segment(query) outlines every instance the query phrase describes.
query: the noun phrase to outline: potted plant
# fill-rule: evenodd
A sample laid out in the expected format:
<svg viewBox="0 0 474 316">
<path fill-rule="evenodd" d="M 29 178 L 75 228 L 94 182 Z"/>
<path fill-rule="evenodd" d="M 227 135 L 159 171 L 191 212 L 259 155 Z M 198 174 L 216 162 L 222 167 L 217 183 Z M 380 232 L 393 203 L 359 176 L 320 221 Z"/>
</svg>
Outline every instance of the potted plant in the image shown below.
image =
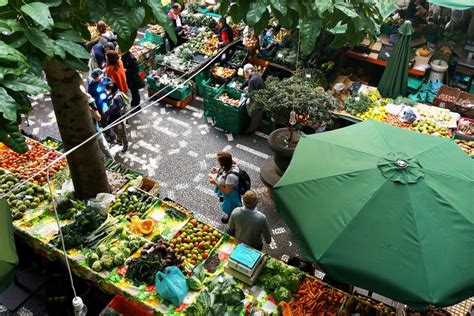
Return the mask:
<svg viewBox="0 0 474 316">
<path fill-rule="evenodd" d="M 331 121 L 332 116 L 331 111 L 335 110 L 337 105 L 336 99 L 329 93 L 324 91 L 323 87 L 326 83 L 323 72 L 312 70 L 301 70 L 296 72 L 292 77 L 280 80 L 274 77 L 268 77 L 265 84 L 265 88 L 252 94 L 251 98 L 255 107 L 262 109 L 278 124 L 287 126 L 287 128 L 278 129 L 271 133 L 268 142 L 270 147 L 274 153 L 274 162 L 280 170 L 276 170 L 280 175 L 285 171 L 288 166 L 299 138 L 303 134 L 299 131 L 304 127 L 310 127 L 317 132 L 324 130 L 326 125 Z"/>
</svg>

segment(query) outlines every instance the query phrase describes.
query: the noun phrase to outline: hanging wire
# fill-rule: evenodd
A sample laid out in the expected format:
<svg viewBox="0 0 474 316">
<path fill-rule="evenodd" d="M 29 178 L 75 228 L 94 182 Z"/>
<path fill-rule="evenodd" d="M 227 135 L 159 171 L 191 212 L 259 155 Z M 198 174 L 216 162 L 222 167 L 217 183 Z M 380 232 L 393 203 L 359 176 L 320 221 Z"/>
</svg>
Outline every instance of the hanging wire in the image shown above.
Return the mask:
<svg viewBox="0 0 474 316">
<path fill-rule="evenodd" d="M 74 284 L 73 276 L 70 267 L 59 218 L 57 211 L 55 199 L 53 197 L 53 187 L 50 180 L 50 168 L 56 163 L 65 158 L 70 154 L 98 136 L 100 134 L 137 115 L 153 105 L 157 103 L 178 89 L 178 85 L 170 91 L 166 93 L 154 101 L 135 112 L 130 115 L 130 112 L 136 108 L 131 109 L 123 115 L 120 119 L 97 132 L 81 143 L 72 148 L 55 159 L 44 168 L 31 176 L 0 196 L 0 199 L 4 198 L 16 188 L 21 186 L 38 175 L 46 169 L 46 177 L 48 186 L 52 201 L 52 206 L 54 213 L 56 222 L 58 227 L 58 231 L 61 243 L 61 247 L 63 252 L 74 297 L 77 297 L 77 293 Z M 205 66 L 199 71 L 193 74 L 185 73 L 179 79 L 189 76 L 182 84 L 186 84 L 205 69 L 210 64 L 223 54 L 228 48 L 237 42 L 237 40 L 228 44 L 228 45 L 207 62 Z M 143 101 L 140 105 L 147 102 L 170 86 L 168 85 Z"/>
<path fill-rule="evenodd" d="M 131 112 L 137 108 L 132 108 L 127 112 L 118 120 L 97 132 L 85 140 L 81 143 L 75 146 L 54 160 L 49 164 L 26 179 L 20 182 L 8 191 L 0 195 L 0 199 L 7 197 L 8 193 L 15 189 L 20 187 L 30 180 L 34 180 L 35 177 L 39 175 L 43 172 L 48 169 L 56 163 L 87 143 L 95 138 L 99 135 L 104 132 L 137 115 L 153 105 L 160 102 L 163 99 L 178 89 L 178 86 L 174 87 L 168 85 L 163 88 L 151 96 L 141 102 L 138 106 L 140 106 L 148 102 L 153 98 L 167 89 L 172 88 L 171 90 L 149 104 L 143 107 L 139 110 L 135 112 L 130 115 Z M 182 79 L 188 77 L 182 84 L 186 84 L 205 69 L 208 66 L 206 65 L 199 71 L 193 74 L 192 72 L 183 74 L 183 75 L 177 79 Z M 230 43 L 222 50 L 205 63 L 209 64 L 208 65 L 215 61 L 219 57 L 231 46 L 238 42 L 237 40 L 231 43 Z M 40 161 L 44 156 L 39 159 Z"/>
</svg>

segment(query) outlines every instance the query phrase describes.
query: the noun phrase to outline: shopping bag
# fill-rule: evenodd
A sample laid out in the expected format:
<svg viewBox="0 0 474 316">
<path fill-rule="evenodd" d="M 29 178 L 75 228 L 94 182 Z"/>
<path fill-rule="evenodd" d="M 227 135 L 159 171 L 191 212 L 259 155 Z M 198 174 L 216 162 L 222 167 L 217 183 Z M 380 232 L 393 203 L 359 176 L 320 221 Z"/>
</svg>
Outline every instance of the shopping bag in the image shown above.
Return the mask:
<svg viewBox="0 0 474 316">
<path fill-rule="evenodd" d="M 157 272 L 155 278 L 155 285 L 156 289 L 160 296 L 169 301 L 176 306 L 180 306 L 184 299 L 189 289 L 186 282 L 186 279 L 181 271 L 178 267 L 174 266 L 164 268 L 166 269 L 162 272 Z"/>
</svg>

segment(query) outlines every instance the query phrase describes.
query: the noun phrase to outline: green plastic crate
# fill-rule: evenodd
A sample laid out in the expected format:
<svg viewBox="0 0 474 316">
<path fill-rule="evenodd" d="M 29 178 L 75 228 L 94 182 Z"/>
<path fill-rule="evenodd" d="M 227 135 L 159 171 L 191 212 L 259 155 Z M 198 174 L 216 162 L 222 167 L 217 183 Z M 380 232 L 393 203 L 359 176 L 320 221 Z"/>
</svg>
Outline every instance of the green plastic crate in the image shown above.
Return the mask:
<svg viewBox="0 0 474 316">
<path fill-rule="evenodd" d="M 204 84 L 209 80 L 209 76 L 208 72 L 204 71 L 202 71 L 195 76 L 194 79 L 195 82 L 197 87 L 198 95 L 204 97 Z"/>
<path fill-rule="evenodd" d="M 171 93 L 171 94 L 167 96 L 169 97 L 176 100 L 183 100 L 190 96 L 192 94 L 192 90 L 191 85 L 187 84 L 180 88 L 179 88 Z M 174 88 L 170 86 L 165 88 L 166 87 L 160 84 L 151 76 L 147 76 L 146 80 L 149 87 L 155 90 L 162 90 L 161 93 L 165 94 L 172 90 Z M 163 90 L 161 89 L 166 88 Z"/>
<path fill-rule="evenodd" d="M 148 31 L 145 31 L 145 35 L 144 39 L 146 39 L 151 42 L 156 43 L 154 44 L 160 45 L 164 43 L 164 39 L 163 36 L 159 35 L 156 35 Z"/>
<path fill-rule="evenodd" d="M 248 127 L 250 120 L 245 106 L 236 107 L 228 105 L 220 101 L 219 98 L 222 94 L 227 93 L 231 98 L 240 99 L 240 94 L 226 89 L 222 89 L 214 98 L 214 102 L 212 104 L 212 119 L 215 127 L 220 128 L 233 134 L 240 134 L 244 132 Z"/>
<path fill-rule="evenodd" d="M 215 100 L 214 99 L 215 96 L 224 89 L 224 85 L 222 85 L 218 83 L 213 79 L 215 78 L 210 78 L 202 85 L 203 91 L 204 114 L 207 117 L 212 117 L 213 105 Z M 219 84 L 219 86 L 215 88 L 215 84 Z"/>
<path fill-rule="evenodd" d="M 162 42 L 162 44 L 158 44 L 146 38 L 143 38 L 136 43 L 136 45 L 140 46 L 144 46 L 143 44 L 147 42 L 148 42 L 153 44 L 157 46 L 155 48 L 150 50 L 150 52 L 146 57 L 145 55 L 145 59 L 147 59 L 151 57 L 153 57 L 157 54 L 166 52 L 165 51 L 165 46 Z"/>
</svg>

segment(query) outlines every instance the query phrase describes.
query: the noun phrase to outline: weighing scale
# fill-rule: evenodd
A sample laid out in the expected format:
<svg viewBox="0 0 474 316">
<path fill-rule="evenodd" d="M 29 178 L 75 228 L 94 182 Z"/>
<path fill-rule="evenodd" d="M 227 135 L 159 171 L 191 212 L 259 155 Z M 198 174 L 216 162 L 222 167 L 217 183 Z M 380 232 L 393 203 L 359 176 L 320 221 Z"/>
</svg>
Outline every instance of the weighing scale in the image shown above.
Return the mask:
<svg viewBox="0 0 474 316">
<path fill-rule="evenodd" d="M 230 256 L 224 268 L 225 272 L 230 274 L 239 280 L 251 286 L 255 283 L 264 265 L 266 258 L 264 254 L 258 251 L 243 244 L 239 244 L 234 250 Z"/>
</svg>

